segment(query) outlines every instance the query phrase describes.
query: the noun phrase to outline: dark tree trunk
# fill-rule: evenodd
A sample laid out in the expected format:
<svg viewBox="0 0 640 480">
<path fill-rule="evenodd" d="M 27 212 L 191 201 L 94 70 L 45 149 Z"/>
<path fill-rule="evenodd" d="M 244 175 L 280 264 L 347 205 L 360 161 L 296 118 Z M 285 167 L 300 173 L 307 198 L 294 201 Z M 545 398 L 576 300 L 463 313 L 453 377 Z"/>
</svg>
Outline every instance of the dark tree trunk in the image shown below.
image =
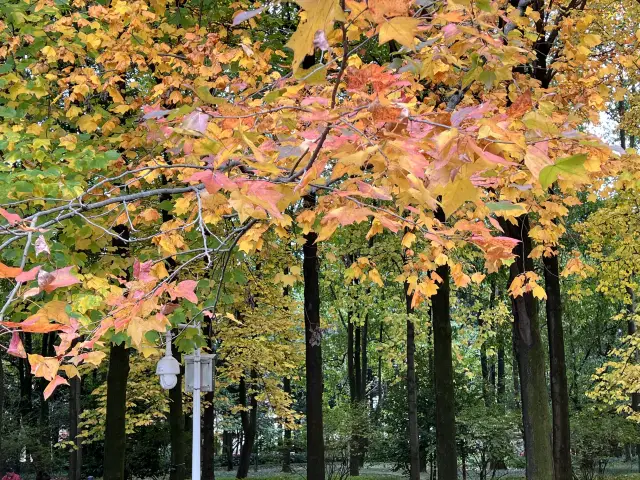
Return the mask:
<svg viewBox="0 0 640 480">
<path fill-rule="evenodd" d="M 359 389 L 361 384 L 360 373 L 360 343 L 359 339 L 360 331 L 360 327 L 355 327 L 350 313 L 347 328 L 347 364 L 350 394 L 351 407 L 354 409 L 358 407 L 359 397 Z M 354 423 L 349 446 L 349 472 L 350 476 L 355 477 L 359 476 L 359 440 L 357 431 L 357 427 Z"/>
<path fill-rule="evenodd" d="M 291 449 L 291 445 L 292 433 L 290 429 L 285 427 L 284 430 L 283 446 L 282 451 L 282 472 L 287 473 L 292 473 L 291 464 L 291 457 L 290 453 Z M 290 378 L 286 377 L 283 380 L 283 391 L 290 396 L 291 392 L 291 382 Z"/>
<path fill-rule="evenodd" d="M 406 326 L 407 330 L 407 380 L 408 421 L 410 462 L 409 480 L 420 480 L 420 475 L 419 438 L 418 427 L 417 404 L 417 387 L 415 365 L 415 328 L 413 320 L 410 315 L 413 311 L 412 303 L 413 295 L 408 293 L 409 286 L 406 281 L 404 286 L 407 318 L 407 322 Z"/>
<path fill-rule="evenodd" d="M 184 480 L 186 473 L 186 463 L 185 426 L 185 417 L 183 411 L 183 403 L 182 384 L 183 374 L 181 365 L 181 372 L 178 376 L 177 382 L 175 387 L 169 390 L 169 398 L 170 402 L 169 419 L 171 450 L 170 480 Z M 181 358 L 181 354 L 176 348 L 173 353 L 174 357 L 180 362 Z"/>
<path fill-rule="evenodd" d="M 323 385 L 322 352 L 321 348 L 322 334 L 320 326 L 320 305 L 318 251 L 316 242 L 317 234 L 312 231 L 304 235 L 305 241 L 303 248 L 304 304 L 305 338 L 306 400 L 307 436 L 307 480 L 325 480 L 324 444 L 323 427 Z M 304 197 L 305 208 L 313 208 L 315 204 L 315 196 L 311 194 Z"/>
<path fill-rule="evenodd" d="M 436 415 L 436 428 L 438 476 L 439 480 L 457 480 L 457 472 L 455 405 L 452 354 L 452 333 L 450 320 L 449 289 L 449 266 L 445 264 L 437 268 L 436 273 L 443 279 L 432 299 L 432 315 L 434 347 L 435 393 Z"/>
<path fill-rule="evenodd" d="M 3 362 L 3 357 L 1 349 L 0 351 L 0 475 L 4 476 L 5 459 L 5 455 L 2 446 L 3 441 L 4 421 L 4 411 L 5 389 L 4 367 Z"/>
<path fill-rule="evenodd" d="M 239 402 L 246 408 L 250 408 L 250 410 L 242 409 L 241 414 L 242 427 L 244 434 L 244 440 L 241 449 L 238 469 L 236 478 L 241 479 L 247 478 L 251 464 L 251 456 L 255 442 L 257 422 L 257 402 L 255 393 L 250 394 L 247 400 L 247 386 L 244 377 L 240 379 L 239 390 Z M 252 370 L 252 379 L 256 378 L 256 373 Z"/>
<path fill-rule="evenodd" d="M 548 480 L 553 478 L 553 463 L 551 421 L 549 412 L 545 365 L 545 355 L 538 323 L 538 304 L 531 292 L 527 292 L 512 300 L 514 338 L 520 381 L 526 464 L 526 480 Z M 517 226 L 501 220 L 502 229 L 511 237 L 520 241 L 513 250 L 517 257 L 510 267 L 510 282 L 518 275 L 533 270 L 533 262 L 529 255 L 531 249 L 528 216 L 519 217 Z"/>
<path fill-rule="evenodd" d="M 546 306 L 550 364 L 551 399 L 552 406 L 554 480 L 572 480 L 571 454 L 570 449 L 569 400 L 567 383 L 563 328 L 562 323 L 562 310 L 560 284 L 560 277 L 558 255 L 543 258 L 544 266 L 545 290 L 547 295 Z"/>
<path fill-rule="evenodd" d="M 75 449 L 70 452 L 69 457 L 69 461 L 68 480 L 81 480 L 82 460 L 82 438 L 77 436 L 80 432 L 78 427 L 79 421 L 79 416 L 81 409 L 81 381 L 80 377 L 76 376 L 68 380 L 70 384 L 69 401 L 69 440 L 74 442 Z"/>
<path fill-rule="evenodd" d="M 382 355 L 383 354 L 379 353 L 378 358 L 378 365 L 377 380 L 378 384 L 376 412 L 376 417 L 379 417 L 382 410 L 382 397 L 383 391 L 382 376 Z M 383 322 L 380 322 L 379 335 L 379 342 L 382 346 L 383 338 L 384 326 Z"/>
<path fill-rule="evenodd" d="M 126 388 L 129 369 L 129 350 L 123 342 L 119 345 L 112 344 L 110 349 L 107 379 L 106 420 L 104 442 L 104 468 L 103 480 L 125 480 L 126 420 Z"/>
<path fill-rule="evenodd" d="M 500 334 L 497 355 L 497 392 L 496 399 L 498 404 L 504 404 L 505 386 L 505 357 L 504 340 Z"/>
<path fill-rule="evenodd" d="M 233 468 L 233 433 L 225 430 L 223 433 L 223 448 L 226 461 L 227 471 L 231 471 Z"/>
<path fill-rule="evenodd" d="M 215 414 L 214 405 L 214 391 L 205 393 L 204 399 L 206 403 L 203 416 L 203 434 L 202 457 L 202 480 L 215 480 L 214 465 L 214 441 L 214 418 Z"/>
</svg>

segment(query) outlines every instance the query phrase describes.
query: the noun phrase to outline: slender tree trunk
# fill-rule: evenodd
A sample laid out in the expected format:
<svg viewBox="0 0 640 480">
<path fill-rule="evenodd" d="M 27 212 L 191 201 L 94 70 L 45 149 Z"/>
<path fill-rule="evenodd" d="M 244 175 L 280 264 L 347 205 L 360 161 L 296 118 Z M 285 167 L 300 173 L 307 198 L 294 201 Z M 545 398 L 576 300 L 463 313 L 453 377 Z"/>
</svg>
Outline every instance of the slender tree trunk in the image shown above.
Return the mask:
<svg viewBox="0 0 640 480">
<path fill-rule="evenodd" d="M 103 480 L 125 480 L 126 422 L 126 387 L 129 370 L 129 350 L 123 342 L 119 345 L 112 344 L 110 349 L 107 379 L 106 420 L 104 443 L 104 469 Z"/>
<path fill-rule="evenodd" d="M 321 348 L 322 338 L 322 332 L 320 326 L 320 305 L 318 251 L 316 242 L 317 234 L 312 231 L 304 235 L 305 241 L 303 248 L 304 304 L 305 336 L 306 404 L 307 430 L 307 480 L 325 480 L 324 442 L 323 429 L 323 387 L 322 352 Z M 315 204 L 315 194 L 305 195 L 304 202 L 306 208 L 313 208 Z"/>
<path fill-rule="evenodd" d="M 203 422 L 204 426 L 203 431 L 202 460 L 202 480 L 215 480 L 214 465 L 214 446 L 215 442 L 214 437 L 214 418 L 215 414 L 214 405 L 214 391 L 205 393 L 204 399 L 206 403 L 203 416 Z"/>
<path fill-rule="evenodd" d="M 5 389 L 4 367 L 3 362 L 3 358 L 2 351 L 0 351 L 0 475 L 4 476 L 4 469 L 6 458 L 2 447 L 4 434 L 4 411 Z"/>
<path fill-rule="evenodd" d="M 497 355 L 497 392 L 496 399 L 498 404 L 504 404 L 505 386 L 505 357 L 504 340 L 500 334 L 498 336 L 499 339 Z"/>
<path fill-rule="evenodd" d="M 546 308 L 550 364 L 550 375 L 553 429 L 553 446 L 554 480 L 572 480 L 571 452 L 569 416 L 569 399 L 567 382 L 563 327 L 562 322 L 562 310 L 560 284 L 560 277 L 558 255 L 543 257 L 546 295 L 547 293 Z"/>
<path fill-rule="evenodd" d="M 378 376 L 377 381 L 378 383 L 377 394 L 376 417 L 379 417 L 382 410 L 382 396 L 383 392 L 382 373 L 382 355 L 380 352 L 378 355 Z M 379 333 L 379 344 L 382 345 L 383 339 L 383 335 L 384 329 L 383 322 L 380 322 Z"/>
<path fill-rule="evenodd" d="M 241 404 L 246 408 L 250 408 L 250 411 L 244 410 L 241 411 L 242 428 L 244 433 L 244 441 L 241 448 L 238 471 L 237 472 L 236 478 L 241 479 L 247 478 L 251 464 L 251 456 L 255 442 L 257 422 L 257 402 L 255 393 L 250 394 L 247 400 L 247 386 L 244 377 L 240 379 L 239 390 L 239 399 Z M 256 378 L 256 373 L 252 370 L 252 379 Z"/>
<path fill-rule="evenodd" d="M 223 447 L 226 460 L 227 471 L 231 471 L 233 468 L 233 433 L 229 431 L 223 431 Z"/>
<path fill-rule="evenodd" d="M 538 323 L 538 304 L 530 291 L 512 300 L 514 337 L 520 381 L 526 464 L 526 480 L 548 480 L 553 478 L 553 462 L 551 426 L 546 383 L 545 356 Z M 518 256 L 510 267 L 510 280 L 533 269 L 533 262 L 529 255 L 531 249 L 528 216 L 521 216 L 516 226 L 501 220 L 502 229 L 511 237 L 520 241 L 513 251 Z"/>
<path fill-rule="evenodd" d="M 630 298 L 630 302 L 628 306 L 629 319 L 628 324 L 628 335 L 635 335 L 637 331 L 637 326 L 634 319 L 636 308 L 635 292 L 629 287 L 627 287 L 627 292 Z M 631 396 L 631 407 L 635 412 L 640 411 L 640 393 L 635 392 Z M 638 469 L 640 472 L 640 444 L 636 444 L 636 451 L 638 462 Z M 633 361 L 637 364 L 638 357 L 637 352 Z"/>
<path fill-rule="evenodd" d="M 291 457 L 290 453 L 291 449 L 291 445 L 292 433 L 290 429 L 285 427 L 284 432 L 282 455 L 282 472 L 287 473 L 292 473 L 291 464 Z M 290 396 L 291 392 L 291 382 L 290 378 L 286 377 L 283 380 L 283 391 Z"/>
<path fill-rule="evenodd" d="M 82 438 L 77 436 L 80 432 L 78 427 L 79 421 L 79 416 L 81 409 L 81 381 L 80 377 L 76 376 L 68 380 L 70 384 L 69 403 L 69 440 L 74 442 L 75 449 L 72 450 L 69 455 L 69 465 L 68 476 L 69 480 L 81 480 L 82 458 Z"/>
<path fill-rule="evenodd" d="M 347 329 L 347 371 L 349 383 L 351 408 L 356 409 L 358 400 L 358 385 L 360 381 L 359 376 L 359 364 L 360 360 L 359 355 L 359 342 L 356 341 L 356 337 L 359 333 L 359 329 L 355 327 L 351 314 L 349 314 Z M 350 440 L 349 449 L 349 470 L 350 476 L 355 477 L 359 476 L 358 442 L 356 428 L 354 424 Z"/>
<path fill-rule="evenodd" d="M 360 399 L 360 403 L 363 410 L 361 414 L 364 421 L 366 419 L 367 407 L 368 406 L 366 392 L 369 377 L 368 368 L 368 321 L 368 313 L 365 317 L 363 326 L 361 330 L 362 335 L 361 346 L 361 376 Z M 361 433 L 366 430 L 363 428 L 360 433 L 359 440 L 359 460 L 360 468 L 364 468 L 364 462 L 369 440 L 367 436 Z M 372 238 L 370 242 L 374 239 Z"/>
<path fill-rule="evenodd" d="M 417 407 L 417 387 L 415 367 L 415 327 L 411 315 L 413 312 L 412 302 L 413 294 L 409 294 L 409 286 L 406 281 L 404 286 L 407 318 L 406 328 L 407 341 L 407 379 L 408 423 L 409 438 L 410 464 L 409 480 L 419 480 L 420 476 L 419 441 Z"/>
<path fill-rule="evenodd" d="M 432 308 L 434 347 L 436 423 L 437 459 L 439 480 L 457 480 L 456 428 L 455 421 L 455 400 L 452 355 L 452 335 L 450 319 L 449 291 L 449 266 L 445 264 L 437 268 L 436 272 L 442 279 L 437 291 L 432 298 Z"/>
</svg>

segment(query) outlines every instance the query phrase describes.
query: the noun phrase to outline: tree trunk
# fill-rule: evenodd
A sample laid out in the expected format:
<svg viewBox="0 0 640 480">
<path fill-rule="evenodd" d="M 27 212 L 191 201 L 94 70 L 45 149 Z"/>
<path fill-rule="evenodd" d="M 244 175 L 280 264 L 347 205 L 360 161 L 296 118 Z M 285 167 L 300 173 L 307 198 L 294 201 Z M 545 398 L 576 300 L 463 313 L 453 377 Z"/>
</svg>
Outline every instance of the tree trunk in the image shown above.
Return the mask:
<svg viewBox="0 0 640 480">
<path fill-rule="evenodd" d="M 410 315 L 413 313 L 412 301 L 413 295 L 408 293 L 409 286 L 406 281 L 404 285 L 407 319 L 406 327 L 407 331 L 407 379 L 408 423 L 409 437 L 410 465 L 409 480 L 419 480 L 420 474 L 419 440 L 418 427 L 417 404 L 417 387 L 415 367 L 415 328 L 413 320 Z"/>
<path fill-rule="evenodd" d="M 383 390 L 382 381 L 382 355 L 380 352 L 378 355 L 378 361 L 377 396 L 376 412 L 376 416 L 378 419 L 382 410 L 382 394 Z M 383 322 L 380 322 L 379 335 L 379 344 L 382 345 L 383 339 L 384 326 Z"/>
<path fill-rule="evenodd" d="M 214 404 L 214 391 L 206 392 L 204 398 L 206 405 L 204 409 L 203 420 L 204 427 L 203 428 L 202 462 L 202 480 L 215 480 L 214 465 L 214 448 L 215 444 L 214 433 L 214 419 L 215 415 Z"/>
<path fill-rule="evenodd" d="M 82 458 L 82 438 L 77 436 L 80 432 L 78 427 L 79 421 L 79 416 L 81 409 L 81 381 L 80 377 L 76 376 L 68 380 L 70 384 L 69 401 L 69 440 L 74 442 L 75 449 L 70 452 L 69 459 L 68 480 L 81 480 Z"/>
<path fill-rule="evenodd" d="M 499 333 L 499 341 L 497 355 L 497 392 L 496 399 L 498 404 L 504 404 L 505 384 L 505 357 L 504 340 Z"/>
<path fill-rule="evenodd" d="M 242 428 L 244 433 L 244 441 L 241 448 L 238 471 L 237 472 L 236 478 L 241 479 L 247 478 L 251 464 L 251 456 L 255 442 L 257 422 L 257 402 L 255 393 L 249 394 L 249 402 L 247 402 L 247 387 L 244 377 L 240 379 L 239 390 L 239 401 L 243 407 L 250 408 L 249 412 L 245 409 L 241 411 Z M 252 379 L 256 378 L 256 373 L 252 370 Z"/>
<path fill-rule="evenodd" d="M 545 365 L 545 356 L 538 323 L 538 304 L 531 292 L 527 292 L 512 300 L 514 338 L 520 381 L 526 464 L 526 480 L 548 480 L 553 478 L 553 462 L 551 425 L 547 392 Z M 502 229 L 511 237 L 520 241 L 513 250 L 517 257 L 510 267 L 510 282 L 519 275 L 533 270 L 533 262 L 529 255 L 531 249 L 528 216 L 519 217 L 517 226 L 501 220 Z"/>
<path fill-rule="evenodd" d="M 233 468 L 233 433 L 225 430 L 223 433 L 223 447 L 224 453 L 226 460 L 227 471 L 231 471 Z"/>
<path fill-rule="evenodd" d="M 359 342 L 357 339 L 360 329 L 355 327 L 351 314 L 349 314 L 347 329 L 347 369 L 350 391 L 350 396 L 351 408 L 355 410 L 358 406 L 360 377 L 360 367 Z M 359 476 L 358 438 L 357 437 L 357 427 L 354 423 L 352 426 L 352 432 L 349 445 L 349 472 L 350 476 L 355 477 Z"/>
<path fill-rule="evenodd" d="M 321 347 L 322 335 L 320 324 L 319 268 L 317 254 L 316 233 L 312 231 L 304 235 L 305 241 L 303 248 L 304 304 L 305 338 L 306 401 L 307 437 L 307 480 L 325 480 L 324 444 L 323 427 L 323 386 L 322 353 Z M 304 202 L 306 208 L 313 208 L 315 204 L 315 194 L 305 195 Z"/>
<path fill-rule="evenodd" d="M 129 369 L 129 350 L 123 342 L 119 345 L 112 344 L 110 349 L 107 379 L 106 420 L 104 442 L 104 469 L 103 480 L 125 480 L 126 420 L 126 388 Z"/>
<path fill-rule="evenodd" d="M 567 383 L 563 328 L 562 323 L 562 312 L 559 264 L 557 255 L 543 258 L 545 282 L 545 290 L 547 295 L 546 308 L 550 364 L 551 399 L 552 407 L 554 480 L 572 480 L 571 454 L 570 449 L 569 400 Z"/>
<path fill-rule="evenodd" d="M 3 362 L 3 357 L 1 349 L 0 352 L 0 475 L 4 476 L 5 472 L 4 471 L 5 461 L 6 461 L 2 446 L 4 426 L 4 411 L 5 389 L 4 367 Z"/>
<path fill-rule="evenodd" d="M 449 290 L 449 266 L 445 264 L 437 268 L 436 273 L 442 278 L 442 282 L 432 300 L 432 315 L 434 346 L 436 425 L 438 480 L 457 480 L 456 434 L 455 415 L 455 400 L 452 355 L 452 335 L 450 319 Z"/>
<path fill-rule="evenodd" d="M 291 445 L 292 433 L 290 429 L 285 427 L 284 432 L 283 444 L 282 453 L 282 472 L 287 473 L 292 473 L 291 464 L 291 457 L 290 453 L 291 449 Z M 283 390 L 287 395 L 291 395 L 291 382 L 290 378 L 286 377 L 283 380 Z"/>
</svg>

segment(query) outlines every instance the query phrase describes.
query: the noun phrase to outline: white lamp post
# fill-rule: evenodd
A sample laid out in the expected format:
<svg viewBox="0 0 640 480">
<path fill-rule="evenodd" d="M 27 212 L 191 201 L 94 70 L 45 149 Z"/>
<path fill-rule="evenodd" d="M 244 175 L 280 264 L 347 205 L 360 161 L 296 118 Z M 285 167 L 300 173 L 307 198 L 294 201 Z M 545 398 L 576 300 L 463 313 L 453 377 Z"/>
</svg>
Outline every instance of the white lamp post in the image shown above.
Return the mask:
<svg viewBox="0 0 640 480">
<path fill-rule="evenodd" d="M 185 392 L 193 392 L 193 411 L 192 418 L 193 422 L 192 433 L 192 480 L 201 480 L 200 452 L 201 444 L 201 402 L 200 392 L 213 391 L 213 354 L 201 354 L 200 348 L 196 348 L 194 355 L 185 355 Z M 166 333 L 166 345 L 165 356 L 158 362 L 156 373 L 160 378 L 160 383 L 163 389 L 168 390 L 175 387 L 177 383 L 177 376 L 180 372 L 180 366 L 177 360 L 172 356 L 171 345 L 172 335 L 170 329 Z M 185 328 L 189 326 L 181 324 L 180 327 Z M 201 328 L 198 322 L 196 328 Z"/>
</svg>

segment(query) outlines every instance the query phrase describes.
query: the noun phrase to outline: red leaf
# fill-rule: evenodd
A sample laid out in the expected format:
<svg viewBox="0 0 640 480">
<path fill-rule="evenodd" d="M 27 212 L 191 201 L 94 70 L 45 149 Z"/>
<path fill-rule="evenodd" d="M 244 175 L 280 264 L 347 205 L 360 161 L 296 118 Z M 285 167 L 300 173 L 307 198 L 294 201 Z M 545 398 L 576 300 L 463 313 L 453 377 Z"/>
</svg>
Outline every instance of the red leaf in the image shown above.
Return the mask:
<svg viewBox="0 0 640 480">
<path fill-rule="evenodd" d="M 236 183 L 234 182 L 221 172 L 213 172 L 206 170 L 194 174 L 186 181 L 193 182 L 202 182 L 205 186 L 208 193 L 212 194 L 217 193 L 220 189 L 231 190 L 237 189 Z"/>
<path fill-rule="evenodd" d="M 43 393 L 44 399 L 47 400 L 51 395 L 56 388 L 60 385 L 69 385 L 66 379 L 65 379 L 59 375 L 55 375 L 57 376 L 51 381 L 49 383 L 45 389 Z"/>
<path fill-rule="evenodd" d="M 7 353 L 14 356 L 22 358 L 26 358 L 27 356 L 26 352 L 22 343 L 19 333 L 15 330 L 12 334 L 12 336 L 9 347 Z"/>
<path fill-rule="evenodd" d="M 6 210 L 2 208 L 0 208 L 0 215 L 1 215 L 8 221 L 10 225 L 14 225 L 22 220 L 20 216 L 16 214 L 11 213 Z"/>
<path fill-rule="evenodd" d="M 16 277 L 16 281 L 19 282 L 24 283 L 30 281 L 35 280 L 41 268 L 41 266 L 36 266 L 30 270 L 22 273 Z"/>
</svg>

